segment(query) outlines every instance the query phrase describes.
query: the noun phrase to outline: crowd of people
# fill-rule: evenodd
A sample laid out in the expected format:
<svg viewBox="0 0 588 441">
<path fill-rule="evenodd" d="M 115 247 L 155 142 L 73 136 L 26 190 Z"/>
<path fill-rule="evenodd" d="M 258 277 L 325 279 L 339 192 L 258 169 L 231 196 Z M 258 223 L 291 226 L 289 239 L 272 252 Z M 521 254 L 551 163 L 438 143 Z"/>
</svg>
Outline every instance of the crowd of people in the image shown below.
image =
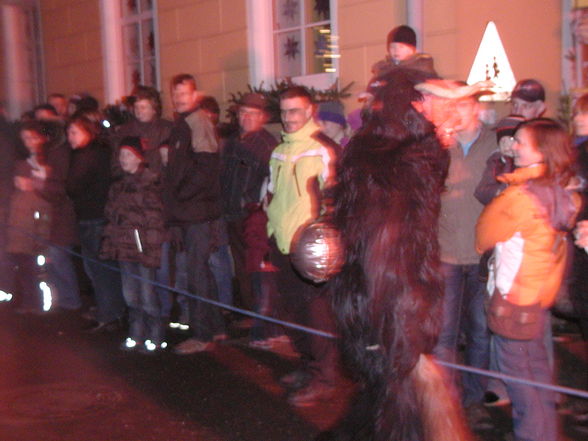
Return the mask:
<svg viewBox="0 0 588 441">
<path fill-rule="evenodd" d="M 279 95 L 282 131 L 280 140 L 266 128 L 268 103 L 263 93 L 245 93 L 237 104 L 235 130 L 219 130 L 220 109 L 213 97 L 203 97 L 192 74 L 176 74 L 170 85 L 174 122 L 163 119 L 160 94 L 152 87 L 138 86 L 132 93 L 131 120 L 107 129 L 97 101 L 92 96 L 54 94 L 15 124 L 0 120 L 1 167 L 0 216 L 0 287 L 6 299 L 13 295 L 17 314 L 39 314 L 49 309 L 47 291 L 53 308 L 78 311 L 83 305 L 73 251 L 79 247 L 95 306 L 89 310 L 88 332 L 128 331 L 120 349 L 151 354 L 166 349 L 168 326 L 190 333 L 173 351 L 182 356 L 212 349 L 215 342 L 227 339 L 230 311 L 181 292 L 327 332 L 338 333 L 329 291 L 303 277 L 291 264 L 291 254 L 298 235 L 307 224 L 329 211 L 329 189 L 336 188 L 347 157 L 361 161 L 357 145 L 379 130 L 387 137 L 386 124 L 405 135 L 392 120 L 382 119 L 381 86 L 398 71 L 418 72 L 420 91 L 410 110 L 433 124 L 446 158 L 438 158 L 444 180 L 434 230 L 439 246 L 430 252 L 443 285 L 437 339 L 430 351 L 437 359 L 456 363 L 462 344 L 464 364 L 549 383 L 554 379 L 550 308 L 563 297 L 571 299 L 573 315 L 584 339 L 588 339 L 588 224 L 588 214 L 581 202 L 588 173 L 588 95 L 580 97 L 574 106 L 573 139 L 559 122 L 541 117 L 546 109 L 544 88 L 536 79 L 519 80 L 511 95 L 511 113 L 492 127 L 480 121 L 479 89 L 466 88 L 466 83 L 439 81 L 430 56 L 416 51 L 416 33 L 406 25 L 391 30 L 386 41 L 387 56 L 372 67 L 374 79 L 360 97 L 364 108 L 346 119 L 341 102 L 314 103 L 311 93 L 303 86 L 291 86 Z M 477 427 L 492 425 L 484 406 L 512 402 L 515 439 L 556 441 L 556 394 L 539 388 L 494 380 L 468 373 L 453 379 L 470 422 Z M 309 406 L 334 395 L 341 372 L 340 350 L 334 340 L 256 319 L 250 329 L 250 346 L 265 350 L 287 340 L 300 355 L 300 368 L 280 379 L 293 406 Z M 452 93 L 435 101 L 440 88 Z M 349 245 L 354 252 L 363 253 L 358 244 Z M 444 102 L 442 111 L 434 111 L 437 102 Z"/>
</svg>

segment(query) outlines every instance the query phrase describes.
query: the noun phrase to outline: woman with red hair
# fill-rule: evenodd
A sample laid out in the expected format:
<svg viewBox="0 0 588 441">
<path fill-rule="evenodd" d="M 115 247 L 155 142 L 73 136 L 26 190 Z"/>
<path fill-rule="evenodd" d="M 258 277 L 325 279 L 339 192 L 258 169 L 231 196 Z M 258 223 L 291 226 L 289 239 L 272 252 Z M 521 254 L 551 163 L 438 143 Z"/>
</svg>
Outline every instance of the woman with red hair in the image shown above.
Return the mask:
<svg viewBox="0 0 588 441">
<path fill-rule="evenodd" d="M 535 119 L 522 123 L 515 133 L 513 149 L 516 171 L 498 177 L 509 186 L 485 208 L 478 221 L 476 243 L 479 252 L 495 249 L 491 262 L 488 291 L 491 298 L 488 310 L 488 324 L 493 333 L 498 367 L 502 373 L 544 383 L 552 383 L 552 371 L 548 358 L 549 349 L 545 338 L 546 326 L 549 326 L 548 313 L 562 282 L 567 256 L 567 233 L 572 229 L 579 207 L 579 196 L 568 189 L 574 175 L 572 167 L 573 157 L 567 132 L 555 121 L 548 119 Z M 514 434 L 517 440 L 534 441 L 553 441 L 557 440 L 556 395 L 551 391 L 514 382 L 507 382 L 507 390 L 513 405 Z"/>
</svg>

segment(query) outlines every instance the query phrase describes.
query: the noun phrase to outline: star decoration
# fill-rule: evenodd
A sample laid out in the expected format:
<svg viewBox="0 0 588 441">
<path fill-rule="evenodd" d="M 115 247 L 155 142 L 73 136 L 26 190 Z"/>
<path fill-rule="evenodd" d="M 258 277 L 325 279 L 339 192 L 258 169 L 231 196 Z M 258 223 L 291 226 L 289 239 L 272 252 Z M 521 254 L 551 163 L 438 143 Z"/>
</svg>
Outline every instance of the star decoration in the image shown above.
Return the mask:
<svg viewBox="0 0 588 441">
<path fill-rule="evenodd" d="M 299 53 L 299 41 L 292 37 L 288 37 L 285 46 L 285 50 L 284 55 L 288 58 L 294 60 Z"/>
<path fill-rule="evenodd" d="M 282 14 L 290 20 L 294 20 L 299 8 L 298 1 L 296 0 L 286 0 L 284 3 L 283 10 Z"/>
</svg>

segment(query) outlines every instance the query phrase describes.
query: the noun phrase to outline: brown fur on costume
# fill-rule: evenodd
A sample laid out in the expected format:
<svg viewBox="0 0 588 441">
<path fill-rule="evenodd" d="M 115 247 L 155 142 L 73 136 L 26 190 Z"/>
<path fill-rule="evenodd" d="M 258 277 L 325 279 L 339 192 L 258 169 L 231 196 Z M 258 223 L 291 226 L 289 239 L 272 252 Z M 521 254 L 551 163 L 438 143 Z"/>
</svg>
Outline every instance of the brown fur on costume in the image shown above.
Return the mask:
<svg viewBox="0 0 588 441">
<path fill-rule="evenodd" d="M 449 406 L 440 415 L 439 399 L 450 398 L 440 375 L 426 356 L 434 348 L 440 327 L 443 282 L 439 267 L 437 229 L 440 201 L 449 162 L 448 153 L 439 145 L 433 125 L 414 109 L 410 102 L 421 100 L 422 96 L 413 86 L 425 80 L 423 72 L 398 69 L 378 79 L 371 91 L 375 98 L 364 126 L 345 149 L 338 170 L 338 183 L 333 190 L 335 225 L 341 232 L 347 258 L 342 271 L 330 281 L 330 286 L 342 341 L 342 352 L 351 371 L 357 375 L 361 388 L 349 413 L 337 429 L 318 438 L 325 440 L 414 441 L 445 439 L 438 432 L 443 430 L 454 440 L 468 439 L 455 406 Z"/>
</svg>

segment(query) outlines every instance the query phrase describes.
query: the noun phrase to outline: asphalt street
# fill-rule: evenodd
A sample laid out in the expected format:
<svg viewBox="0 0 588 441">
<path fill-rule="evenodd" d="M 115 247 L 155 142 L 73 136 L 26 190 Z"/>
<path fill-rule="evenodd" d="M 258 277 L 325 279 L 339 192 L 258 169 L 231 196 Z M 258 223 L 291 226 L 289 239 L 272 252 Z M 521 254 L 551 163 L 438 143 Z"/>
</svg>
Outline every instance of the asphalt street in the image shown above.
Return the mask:
<svg viewBox="0 0 588 441">
<path fill-rule="evenodd" d="M 43 315 L 16 315 L 9 304 L 1 304 L 0 313 L 0 441 L 296 441 L 309 441 L 333 425 L 344 412 L 353 389 L 351 382 L 343 381 L 335 398 L 319 405 L 296 409 L 287 403 L 285 390 L 279 385 L 278 378 L 296 367 L 297 359 L 287 345 L 273 352 L 248 348 L 243 331 L 233 329 L 229 340 L 219 344 L 210 352 L 181 356 L 168 352 L 152 356 L 121 351 L 118 347 L 124 336 L 124 331 L 105 334 L 86 334 L 80 331 L 83 322 L 77 313 L 50 313 Z M 557 346 L 560 384 L 587 389 L 586 344 L 576 339 Z M 476 433 L 481 441 L 503 441 L 511 429 L 510 408 L 491 408 L 494 428 Z M 561 415 L 562 440 L 588 440 L 588 432 L 577 431 L 569 422 L 569 415 Z M 186 336 L 171 334 L 169 339 L 172 345 Z"/>
</svg>

